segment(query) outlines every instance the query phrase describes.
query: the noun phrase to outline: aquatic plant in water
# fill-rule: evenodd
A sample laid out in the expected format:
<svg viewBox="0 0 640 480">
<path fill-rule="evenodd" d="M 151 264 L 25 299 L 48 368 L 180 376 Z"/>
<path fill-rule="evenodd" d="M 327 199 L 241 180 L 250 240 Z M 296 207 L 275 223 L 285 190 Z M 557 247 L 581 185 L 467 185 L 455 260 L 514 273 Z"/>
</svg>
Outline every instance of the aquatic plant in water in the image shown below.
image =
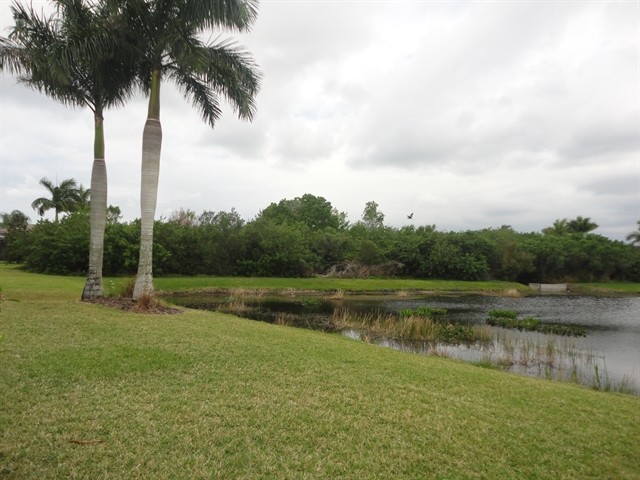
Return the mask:
<svg viewBox="0 0 640 480">
<path fill-rule="evenodd" d="M 415 311 L 405 310 L 399 316 L 390 314 L 376 313 L 368 313 L 360 314 L 352 312 L 347 309 L 336 309 L 333 314 L 332 320 L 337 329 L 347 329 L 364 330 L 370 335 L 401 340 L 416 340 L 451 344 L 470 343 L 484 340 L 486 335 L 482 330 L 466 325 L 447 322 L 442 319 L 446 316 L 446 309 L 425 309 Z"/>
<path fill-rule="evenodd" d="M 506 310 L 490 310 L 488 313 L 487 324 L 492 326 L 522 330 L 529 331 L 535 331 L 543 333 L 560 335 L 565 336 L 586 336 L 586 329 L 582 327 L 574 325 L 557 324 L 551 323 L 544 323 L 533 317 L 529 317 L 521 319 L 517 319 L 517 312 Z"/>
</svg>

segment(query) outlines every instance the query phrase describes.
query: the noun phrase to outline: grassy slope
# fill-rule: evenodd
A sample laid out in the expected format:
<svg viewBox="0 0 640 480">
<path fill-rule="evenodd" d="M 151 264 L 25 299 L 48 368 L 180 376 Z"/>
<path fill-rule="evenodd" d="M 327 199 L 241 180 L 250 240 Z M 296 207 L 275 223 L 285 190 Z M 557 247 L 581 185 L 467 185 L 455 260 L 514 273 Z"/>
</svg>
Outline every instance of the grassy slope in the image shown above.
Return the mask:
<svg viewBox="0 0 640 480">
<path fill-rule="evenodd" d="M 600 392 L 502 373 L 444 359 L 424 357 L 380 348 L 337 336 L 253 322 L 219 314 L 193 311 L 171 316 L 131 314 L 79 302 L 82 279 L 33 275 L 0 266 L 0 283 L 5 300 L 1 303 L 0 336 L 0 478 L 240 478 L 245 479 L 366 478 L 505 478 L 640 478 L 640 400 L 634 397 Z"/>
</svg>

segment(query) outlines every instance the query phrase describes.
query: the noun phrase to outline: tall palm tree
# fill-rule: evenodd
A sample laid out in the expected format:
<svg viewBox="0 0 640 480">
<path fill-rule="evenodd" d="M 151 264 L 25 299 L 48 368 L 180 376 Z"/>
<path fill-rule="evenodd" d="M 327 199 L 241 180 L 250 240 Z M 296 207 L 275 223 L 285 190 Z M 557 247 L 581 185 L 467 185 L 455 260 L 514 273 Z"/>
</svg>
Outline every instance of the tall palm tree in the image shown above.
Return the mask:
<svg viewBox="0 0 640 480">
<path fill-rule="evenodd" d="M 90 249 L 88 275 L 82 295 L 85 299 L 103 296 L 102 280 L 103 249 L 107 202 L 107 178 L 105 156 L 103 121 L 105 108 L 122 105 L 131 94 L 134 86 L 134 70 L 127 60 L 134 58 L 124 36 L 124 24 L 110 2 L 86 3 L 81 0 L 53 0 L 57 12 L 50 17 L 40 16 L 31 8 L 15 4 L 11 7 L 15 24 L 8 38 L 0 38 L 0 70 L 6 69 L 19 75 L 19 80 L 28 86 L 42 92 L 65 105 L 87 107 L 94 113 L 94 156 L 91 176 L 90 227 Z"/>
<path fill-rule="evenodd" d="M 162 133 L 160 118 L 160 85 L 165 78 L 173 81 L 200 112 L 204 120 L 212 126 L 221 114 L 219 95 L 225 96 L 240 118 L 252 120 L 255 110 L 254 98 L 258 91 L 260 75 L 250 55 L 229 40 L 203 42 L 199 35 L 209 28 L 220 28 L 236 31 L 247 31 L 257 16 L 257 0 L 125 0 L 126 8 L 125 16 L 131 20 L 130 31 L 134 33 L 141 56 L 139 74 L 140 81 L 148 96 L 148 114 L 143 132 L 141 175 L 141 232 L 139 266 L 133 295 L 134 299 L 153 294 L 152 260 L 153 230 L 158 188 Z"/>
<path fill-rule="evenodd" d="M 49 197 L 40 197 L 34 200 L 31 205 L 34 210 L 42 217 L 48 210 L 54 210 L 55 214 L 55 222 L 59 222 L 59 214 L 73 211 L 78 203 L 78 183 L 72 178 L 64 180 L 59 184 L 55 184 L 50 180 L 46 178 L 42 178 L 39 183 L 49 192 Z"/>
</svg>

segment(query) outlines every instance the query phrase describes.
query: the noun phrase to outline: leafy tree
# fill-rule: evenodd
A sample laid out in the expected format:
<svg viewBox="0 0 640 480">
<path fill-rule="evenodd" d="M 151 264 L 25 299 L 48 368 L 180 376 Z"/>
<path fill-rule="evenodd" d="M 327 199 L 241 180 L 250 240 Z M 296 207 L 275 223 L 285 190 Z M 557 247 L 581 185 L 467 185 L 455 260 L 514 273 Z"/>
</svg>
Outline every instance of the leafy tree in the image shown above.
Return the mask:
<svg viewBox="0 0 640 480">
<path fill-rule="evenodd" d="M 57 222 L 41 221 L 30 231 L 30 237 L 24 261 L 25 269 L 52 274 L 78 274 L 86 271 L 88 259 L 89 227 L 88 214 L 84 212 L 74 212 Z"/>
<path fill-rule="evenodd" d="M 59 212 L 76 210 L 87 204 L 91 190 L 90 215 L 91 232 L 88 275 L 83 292 L 83 298 L 102 297 L 102 276 L 103 250 L 107 203 L 107 182 L 103 122 L 105 108 L 122 105 L 132 92 L 135 77 L 129 60 L 131 51 L 124 39 L 122 17 L 105 2 L 91 3 L 80 0 L 55 0 L 56 14 L 49 18 L 39 16 L 34 10 L 15 4 L 12 9 L 15 25 L 8 39 L 0 38 L 0 67 L 21 74 L 20 80 L 35 89 L 66 105 L 88 107 L 94 114 L 94 148 L 90 191 L 78 186 L 71 204 L 69 198 L 55 194 L 67 194 L 62 190 L 54 193 L 53 199 L 38 199 L 33 205 L 41 215 L 48 209 L 55 209 L 57 222 Z"/>
<path fill-rule="evenodd" d="M 169 222 L 177 223 L 184 226 L 195 227 L 198 223 L 197 214 L 193 211 L 188 209 L 186 210 L 181 208 L 177 211 L 172 212 L 169 218 Z"/>
<path fill-rule="evenodd" d="M 106 217 L 107 225 L 111 224 L 115 224 L 119 222 L 122 218 L 122 215 L 121 210 L 118 206 L 108 205 L 106 213 Z"/>
<path fill-rule="evenodd" d="M 130 23 L 129 30 L 139 52 L 139 79 L 149 97 L 148 114 L 143 133 L 141 177 L 141 229 L 139 266 L 134 292 L 134 299 L 153 294 L 152 270 L 154 221 L 157 198 L 162 131 L 160 120 L 160 86 L 164 77 L 172 80 L 200 111 L 204 119 L 212 126 L 221 114 L 218 95 L 223 95 L 234 107 L 240 118 L 252 119 L 255 110 L 254 97 L 258 90 L 259 76 L 252 58 L 229 40 L 205 43 L 201 39 L 201 32 L 211 28 L 224 28 L 236 31 L 247 31 L 257 16 L 257 2 L 253 0 L 204 0 L 200 1 L 170 0 L 159 1 L 131 0 L 124 3 L 125 14 Z"/>
<path fill-rule="evenodd" d="M 244 225 L 244 221 L 236 210 L 233 207 L 230 212 L 221 211 L 217 212 L 211 211 L 204 211 L 198 218 L 198 225 L 204 225 L 215 226 L 225 231 L 231 229 L 239 229 Z"/>
<path fill-rule="evenodd" d="M 366 203 L 362 216 L 362 220 L 365 226 L 369 228 L 382 228 L 384 225 L 384 220 L 385 216 L 382 212 L 378 210 L 379 205 L 374 201 L 370 201 Z"/>
<path fill-rule="evenodd" d="M 25 243 L 22 239 L 28 234 L 27 230 L 30 220 L 28 216 L 19 210 L 13 210 L 11 213 L 0 213 L 0 225 L 7 230 L 5 234 L 0 237 L 0 258 L 7 261 L 14 262 L 19 262 L 23 261 L 24 255 L 24 251 L 23 247 Z"/>
<path fill-rule="evenodd" d="M 30 218 L 20 210 L 14 210 L 9 213 L 4 213 L 4 212 L 0 214 L 0 224 L 4 227 L 10 231 L 21 230 L 26 230 L 30 221 Z"/>
<path fill-rule="evenodd" d="M 57 185 L 46 178 L 42 178 L 39 183 L 49 191 L 49 197 L 40 197 L 34 200 L 31 205 L 33 209 L 37 211 L 38 215 L 43 216 L 48 210 L 54 210 L 55 214 L 55 223 L 59 222 L 59 213 L 68 213 L 77 210 L 81 201 L 79 188 L 76 181 L 70 178 L 63 181 Z"/>
<path fill-rule="evenodd" d="M 345 228 L 347 224 L 346 219 L 346 214 L 335 209 L 329 201 L 322 197 L 309 194 L 305 194 L 301 197 L 297 197 L 293 199 L 284 199 L 277 203 L 273 203 L 259 213 L 259 217 L 274 221 L 278 223 L 302 223 L 306 225 L 311 229 L 315 231 L 322 230 L 327 228 L 340 229 Z"/>
<path fill-rule="evenodd" d="M 199 248 L 203 250 L 202 261 L 203 273 L 214 275 L 231 275 L 236 273 L 239 259 L 243 256 L 243 247 L 240 237 L 245 223 L 236 210 L 232 208 L 229 212 L 221 211 L 217 212 L 211 211 L 204 211 L 198 218 L 199 227 L 196 232 Z"/>
</svg>

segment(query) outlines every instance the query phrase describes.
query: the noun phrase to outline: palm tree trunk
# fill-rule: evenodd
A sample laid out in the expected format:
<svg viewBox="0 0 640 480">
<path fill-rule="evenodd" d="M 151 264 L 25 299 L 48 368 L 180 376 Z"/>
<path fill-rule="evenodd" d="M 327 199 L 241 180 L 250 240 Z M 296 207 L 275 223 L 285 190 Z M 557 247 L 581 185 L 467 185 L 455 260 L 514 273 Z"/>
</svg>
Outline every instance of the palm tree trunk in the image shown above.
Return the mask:
<svg viewBox="0 0 640 480">
<path fill-rule="evenodd" d="M 159 116 L 160 104 L 160 70 L 153 70 L 149 99 L 149 110 L 143 133 L 141 176 L 141 233 L 138 272 L 132 299 L 137 300 L 144 296 L 150 296 L 154 294 L 152 270 L 153 250 L 153 232 L 157 199 L 160 159 L 162 139 L 162 130 Z"/>
<path fill-rule="evenodd" d="M 83 299 L 103 297 L 102 277 L 104 240 L 106 221 L 107 199 L 107 177 L 105 157 L 103 121 L 102 111 L 96 111 L 95 117 L 94 158 L 91 177 L 90 220 L 90 236 L 89 267 L 85 285 L 82 295 Z"/>
</svg>

